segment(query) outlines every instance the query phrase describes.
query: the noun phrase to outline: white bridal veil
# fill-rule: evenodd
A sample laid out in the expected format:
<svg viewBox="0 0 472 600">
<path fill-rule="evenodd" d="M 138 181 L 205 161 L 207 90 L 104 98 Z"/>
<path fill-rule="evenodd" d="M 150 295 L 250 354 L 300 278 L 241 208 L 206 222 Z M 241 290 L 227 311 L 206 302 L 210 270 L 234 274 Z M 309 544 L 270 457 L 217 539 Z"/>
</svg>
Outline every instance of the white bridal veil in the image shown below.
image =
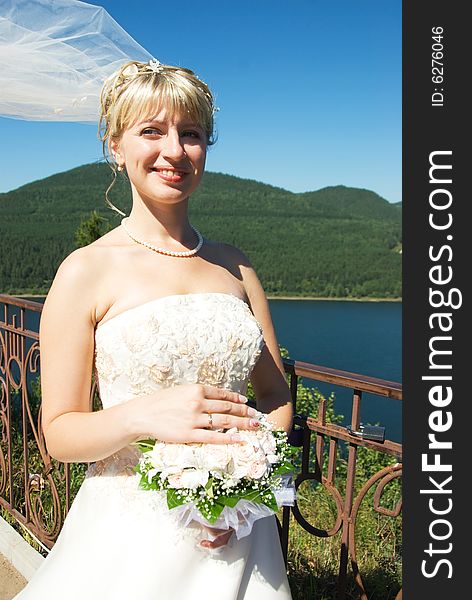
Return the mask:
<svg viewBox="0 0 472 600">
<path fill-rule="evenodd" d="M 126 61 L 133 59 L 147 61 L 153 57 L 142 47 L 101 7 L 74 0 L 0 0 L 0 116 L 31 120 L 97 122 L 99 113 L 99 95 L 104 79 Z"/>
</svg>

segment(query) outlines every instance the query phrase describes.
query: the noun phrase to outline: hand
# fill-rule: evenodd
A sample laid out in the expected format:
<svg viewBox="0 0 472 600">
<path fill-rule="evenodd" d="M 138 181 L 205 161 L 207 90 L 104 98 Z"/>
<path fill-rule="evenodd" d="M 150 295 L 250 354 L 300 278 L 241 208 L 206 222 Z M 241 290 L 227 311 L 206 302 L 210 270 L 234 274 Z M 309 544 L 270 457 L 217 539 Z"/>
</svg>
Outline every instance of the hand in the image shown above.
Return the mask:
<svg viewBox="0 0 472 600">
<path fill-rule="evenodd" d="M 246 405 L 247 398 L 230 390 L 199 384 L 187 384 L 161 390 L 153 395 L 140 397 L 130 401 L 130 419 L 135 440 L 145 437 L 156 439 L 164 442 L 183 443 L 238 443 L 241 437 L 236 433 L 225 433 L 213 430 L 235 428 L 250 430 L 258 430 L 259 422 L 255 419 L 256 411 Z"/>
<path fill-rule="evenodd" d="M 216 539 L 212 540 L 202 540 L 200 543 L 201 546 L 208 549 L 213 549 L 220 548 L 227 545 L 234 532 L 234 529 L 230 528 L 228 530 L 224 530 L 203 526 Z"/>
</svg>

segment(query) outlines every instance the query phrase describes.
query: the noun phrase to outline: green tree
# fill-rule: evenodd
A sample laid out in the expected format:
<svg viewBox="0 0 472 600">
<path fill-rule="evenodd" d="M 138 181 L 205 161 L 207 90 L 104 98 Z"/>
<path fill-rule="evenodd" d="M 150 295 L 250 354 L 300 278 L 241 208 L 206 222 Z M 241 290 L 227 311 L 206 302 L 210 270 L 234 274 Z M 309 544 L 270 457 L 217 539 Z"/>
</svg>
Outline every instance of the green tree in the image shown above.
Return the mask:
<svg viewBox="0 0 472 600">
<path fill-rule="evenodd" d="M 77 248 L 88 245 L 101 237 L 110 230 L 110 225 L 108 220 L 103 217 L 95 210 L 90 213 L 90 217 L 82 220 L 75 233 L 75 241 Z"/>
</svg>

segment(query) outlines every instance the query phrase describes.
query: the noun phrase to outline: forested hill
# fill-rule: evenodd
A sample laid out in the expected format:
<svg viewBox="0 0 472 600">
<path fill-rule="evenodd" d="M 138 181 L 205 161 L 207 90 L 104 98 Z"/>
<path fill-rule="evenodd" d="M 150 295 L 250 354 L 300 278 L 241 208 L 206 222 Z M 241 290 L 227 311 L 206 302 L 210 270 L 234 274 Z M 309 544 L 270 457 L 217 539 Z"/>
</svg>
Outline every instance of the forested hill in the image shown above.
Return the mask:
<svg viewBox="0 0 472 600">
<path fill-rule="evenodd" d="M 227 242 L 242 248 L 253 262 L 268 295 L 338 297 L 385 297 L 396 298 L 401 296 L 401 209 L 368 190 L 339 186 L 298 194 L 254 181 L 217 173 L 206 173 L 200 186 L 191 199 L 190 210 L 192 223 L 208 238 Z M 103 194 L 112 178 L 106 164 L 90 164 L 34 182 L 0 196 L 0 292 L 46 293 L 60 261 L 74 248 L 74 234 L 81 221 L 96 209 L 116 227 L 121 217 L 106 207 Z M 112 191 L 111 200 L 126 213 L 130 206 L 129 184 L 123 178 Z"/>
</svg>

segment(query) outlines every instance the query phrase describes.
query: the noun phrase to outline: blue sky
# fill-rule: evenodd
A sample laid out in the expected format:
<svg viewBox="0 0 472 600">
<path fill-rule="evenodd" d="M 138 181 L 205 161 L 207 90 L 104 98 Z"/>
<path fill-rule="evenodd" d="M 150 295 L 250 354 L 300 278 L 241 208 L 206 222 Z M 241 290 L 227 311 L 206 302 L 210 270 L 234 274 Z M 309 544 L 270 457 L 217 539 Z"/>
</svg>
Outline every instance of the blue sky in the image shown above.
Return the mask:
<svg viewBox="0 0 472 600">
<path fill-rule="evenodd" d="M 141 45 L 162 62 L 182 65 L 193 69 L 214 91 L 220 111 L 217 115 L 218 143 L 209 150 L 207 169 L 261 181 L 296 192 L 315 190 L 332 185 L 343 185 L 371 189 L 393 203 L 401 201 L 401 0 L 237 0 L 180 1 L 172 4 L 148 0 L 98 0 L 90 3 L 103 6 Z M 0 193 L 24 184 L 102 158 L 95 126 L 72 123 L 42 123 L 0 118 Z"/>
</svg>

